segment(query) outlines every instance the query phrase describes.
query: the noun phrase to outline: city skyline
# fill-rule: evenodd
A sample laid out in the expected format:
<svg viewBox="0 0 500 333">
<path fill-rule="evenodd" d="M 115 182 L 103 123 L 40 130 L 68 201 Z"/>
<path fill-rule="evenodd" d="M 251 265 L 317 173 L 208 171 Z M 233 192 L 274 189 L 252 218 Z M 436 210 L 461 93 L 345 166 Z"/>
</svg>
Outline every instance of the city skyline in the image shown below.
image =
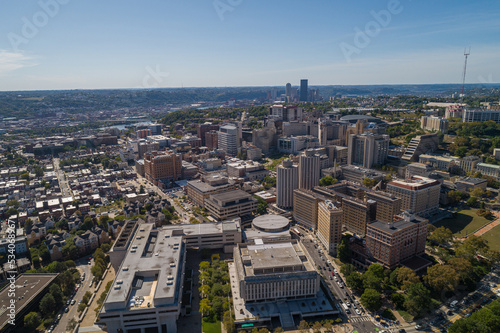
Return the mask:
<svg viewBox="0 0 500 333">
<path fill-rule="evenodd" d="M 500 69 L 495 65 L 500 49 L 497 40 L 500 25 L 496 19 L 500 4 L 493 1 L 482 1 L 471 3 L 465 1 L 419 2 L 393 0 L 349 3 L 335 1 L 319 5 L 294 1 L 257 2 L 216 0 L 211 2 L 195 0 L 189 2 L 181 1 L 155 2 L 148 7 L 132 1 L 98 3 L 94 0 L 83 3 L 66 0 L 43 0 L 27 4 L 2 1 L 3 11 L 10 14 L 0 22 L 0 91 L 31 90 L 248 86 L 284 86 L 288 81 L 296 87 L 303 78 L 309 79 L 309 85 L 408 84 L 461 83 L 464 49 L 471 47 L 466 83 L 499 83 Z"/>
</svg>

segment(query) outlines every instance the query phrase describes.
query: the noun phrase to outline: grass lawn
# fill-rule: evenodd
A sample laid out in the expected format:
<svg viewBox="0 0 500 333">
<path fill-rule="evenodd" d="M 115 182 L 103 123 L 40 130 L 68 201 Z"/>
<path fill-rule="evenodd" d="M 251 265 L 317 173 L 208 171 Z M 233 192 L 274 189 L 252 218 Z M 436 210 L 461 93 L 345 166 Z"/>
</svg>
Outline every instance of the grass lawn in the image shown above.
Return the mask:
<svg viewBox="0 0 500 333">
<path fill-rule="evenodd" d="M 203 319 L 202 328 L 203 332 L 206 333 L 221 333 L 221 322 L 219 321 L 213 322 L 215 323 L 205 322 Z"/>
<path fill-rule="evenodd" d="M 437 228 L 443 226 L 450 229 L 454 234 L 454 236 L 462 237 L 468 234 L 473 232 L 479 228 L 491 222 L 483 217 L 477 215 L 476 213 L 477 209 L 466 209 L 460 211 L 456 213 L 456 217 L 441 220 L 434 224 Z"/>
<path fill-rule="evenodd" d="M 484 239 L 488 241 L 488 245 L 489 245 L 491 249 L 495 250 L 500 251 L 500 241 L 499 243 L 500 237 L 500 226 L 497 226 L 492 229 L 481 236 Z"/>
<path fill-rule="evenodd" d="M 413 321 L 413 319 L 414 317 L 404 310 L 397 310 L 398 312 L 405 321 L 409 322 Z"/>
</svg>

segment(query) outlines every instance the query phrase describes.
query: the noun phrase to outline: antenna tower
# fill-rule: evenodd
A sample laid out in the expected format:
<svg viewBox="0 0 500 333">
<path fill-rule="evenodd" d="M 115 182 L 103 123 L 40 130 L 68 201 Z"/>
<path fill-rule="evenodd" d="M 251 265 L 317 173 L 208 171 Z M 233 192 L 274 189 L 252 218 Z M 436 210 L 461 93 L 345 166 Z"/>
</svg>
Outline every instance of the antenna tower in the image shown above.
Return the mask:
<svg viewBox="0 0 500 333">
<path fill-rule="evenodd" d="M 464 54 L 465 60 L 464 64 L 462 80 L 461 94 L 461 104 L 463 104 L 464 93 L 465 85 L 466 72 L 468 56 L 470 55 L 470 46 L 468 52 L 467 49 L 464 49 Z"/>
</svg>

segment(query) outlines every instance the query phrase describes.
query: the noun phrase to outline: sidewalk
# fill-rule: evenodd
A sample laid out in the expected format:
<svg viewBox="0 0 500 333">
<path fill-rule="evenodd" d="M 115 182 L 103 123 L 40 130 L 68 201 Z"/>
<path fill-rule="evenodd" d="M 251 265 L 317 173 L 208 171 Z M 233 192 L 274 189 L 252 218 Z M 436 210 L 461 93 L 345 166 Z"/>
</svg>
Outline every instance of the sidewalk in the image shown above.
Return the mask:
<svg viewBox="0 0 500 333">
<path fill-rule="evenodd" d="M 80 324 L 80 328 L 93 326 L 96 319 L 96 314 L 94 310 L 98 307 L 97 301 L 101 295 L 102 292 L 104 292 L 106 286 L 109 281 L 113 281 L 115 277 L 115 272 L 112 266 L 110 266 L 109 271 L 106 275 L 105 279 L 104 280 L 99 288 L 94 299 L 90 305 L 90 306 L 85 316 Z"/>
</svg>

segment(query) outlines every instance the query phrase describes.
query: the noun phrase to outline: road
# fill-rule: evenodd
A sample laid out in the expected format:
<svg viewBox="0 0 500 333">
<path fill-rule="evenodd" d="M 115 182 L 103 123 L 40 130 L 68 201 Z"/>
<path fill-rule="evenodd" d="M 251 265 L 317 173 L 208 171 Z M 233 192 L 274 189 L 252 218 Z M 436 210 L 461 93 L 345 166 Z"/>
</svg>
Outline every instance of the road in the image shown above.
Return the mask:
<svg viewBox="0 0 500 333">
<path fill-rule="evenodd" d="M 63 197 L 72 196 L 70 187 L 69 186 L 68 182 L 65 177 L 64 173 L 60 168 L 60 159 L 58 158 L 53 158 L 53 164 L 54 170 L 58 179 L 60 189 Z"/>
<path fill-rule="evenodd" d="M 77 268 L 81 274 L 85 272 L 85 279 L 84 281 L 73 298 L 75 301 L 74 305 L 65 306 L 59 313 L 61 313 L 62 317 L 60 321 L 56 327 L 53 332 L 56 333 L 65 333 L 68 324 L 71 319 L 76 319 L 79 317 L 79 313 L 77 311 L 78 306 L 78 302 L 83 298 L 84 294 L 88 291 L 92 291 L 94 287 L 89 287 L 92 278 L 90 270 L 91 266 L 92 265 L 88 265 L 88 257 L 86 257 L 75 261 Z M 69 312 L 64 314 L 64 308 L 69 307 Z"/>
</svg>

